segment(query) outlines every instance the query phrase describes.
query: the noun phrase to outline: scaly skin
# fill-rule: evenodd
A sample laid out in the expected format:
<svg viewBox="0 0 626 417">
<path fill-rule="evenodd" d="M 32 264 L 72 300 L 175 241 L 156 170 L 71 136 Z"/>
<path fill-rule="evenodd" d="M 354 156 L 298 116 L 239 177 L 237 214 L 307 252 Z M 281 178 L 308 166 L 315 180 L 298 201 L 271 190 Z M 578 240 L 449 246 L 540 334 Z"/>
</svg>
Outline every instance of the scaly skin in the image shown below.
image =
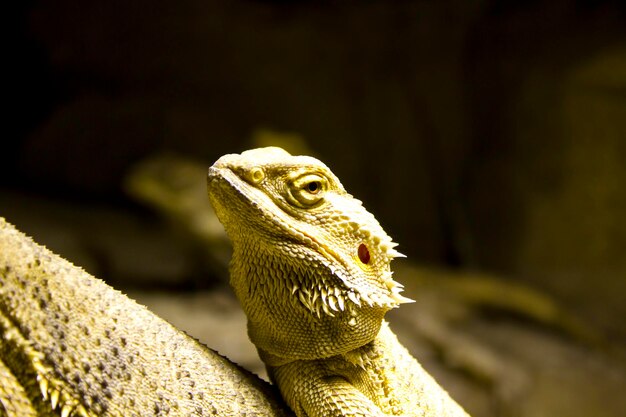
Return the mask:
<svg viewBox="0 0 626 417">
<path fill-rule="evenodd" d="M 394 250 L 395 245 L 373 216 L 363 208 L 360 202 L 347 193 L 335 175 L 319 160 L 304 156 L 292 156 L 280 148 L 271 147 L 222 156 L 208 171 L 208 190 L 210 199 L 233 244 L 234 250 L 231 265 L 231 284 L 248 318 L 248 333 L 283 396 L 298 416 L 468 416 L 423 369 L 399 342 L 384 320 L 384 313 L 402 303 L 412 301 L 400 295 L 402 286 L 392 279 L 390 261 L 401 254 Z"/>
<path fill-rule="evenodd" d="M 0 217 L 0 416 L 18 417 L 51 416 L 101 416 L 216 416 L 229 417 L 238 415 L 259 416 L 289 416 L 269 385 L 196 341 L 101 281 L 35 243 Z"/>
</svg>

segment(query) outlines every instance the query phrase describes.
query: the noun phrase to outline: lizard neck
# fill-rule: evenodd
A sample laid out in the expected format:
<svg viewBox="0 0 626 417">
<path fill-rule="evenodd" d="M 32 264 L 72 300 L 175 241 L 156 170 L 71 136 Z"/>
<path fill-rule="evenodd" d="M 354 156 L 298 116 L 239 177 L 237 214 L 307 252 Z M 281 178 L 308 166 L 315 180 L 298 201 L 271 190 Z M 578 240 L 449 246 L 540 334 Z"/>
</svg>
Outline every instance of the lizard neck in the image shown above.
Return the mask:
<svg viewBox="0 0 626 417">
<path fill-rule="evenodd" d="M 342 284 L 329 270 L 313 264 L 305 266 L 300 262 L 293 262 L 288 247 L 257 245 L 254 238 L 236 243 L 231 264 L 231 284 L 248 318 L 248 334 L 267 365 L 275 366 L 297 360 L 308 360 L 330 357 L 351 351 L 372 341 L 379 332 L 386 309 L 378 306 L 357 305 L 348 300 L 340 307 L 324 309 L 316 308 L 322 297 L 311 295 L 320 288 L 320 282 L 330 288 L 334 285 L 338 287 Z"/>
</svg>

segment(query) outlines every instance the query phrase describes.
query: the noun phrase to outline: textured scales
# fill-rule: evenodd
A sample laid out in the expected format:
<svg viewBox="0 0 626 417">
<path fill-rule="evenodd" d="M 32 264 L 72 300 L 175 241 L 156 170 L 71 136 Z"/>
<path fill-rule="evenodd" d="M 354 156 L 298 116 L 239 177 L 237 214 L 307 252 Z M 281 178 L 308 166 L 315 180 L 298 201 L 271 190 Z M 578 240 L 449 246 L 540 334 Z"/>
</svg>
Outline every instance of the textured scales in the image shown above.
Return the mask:
<svg viewBox="0 0 626 417">
<path fill-rule="evenodd" d="M 394 249 L 396 245 L 359 201 L 347 193 L 336 176 L 320 160 L 305 156 L 293 156 L 279 148 L 268 147 L 223 156 L 209 169 L 208 180 L 209 197 L 233 244 L 234 250 L 231 265 L 231 284 L 248 318 L 249 335 L 287 402 L 298 416 L 463 416 L 467 415 L 423 369 L 398 341 L 383 319 L 387 311 L 411 300 L 401 295 L 402 286 L 391 278 L 390 260 L 401 255 Z"/>
<path fill-rule="evenodd" d="M 63 417 L 154 416 L 288 416 L 270 386 L 175 328 L 119 292 L 44 248 L 38 245 L 0 218 L 0 416 L 18 417 L 51 416 Z"/>
</svg>

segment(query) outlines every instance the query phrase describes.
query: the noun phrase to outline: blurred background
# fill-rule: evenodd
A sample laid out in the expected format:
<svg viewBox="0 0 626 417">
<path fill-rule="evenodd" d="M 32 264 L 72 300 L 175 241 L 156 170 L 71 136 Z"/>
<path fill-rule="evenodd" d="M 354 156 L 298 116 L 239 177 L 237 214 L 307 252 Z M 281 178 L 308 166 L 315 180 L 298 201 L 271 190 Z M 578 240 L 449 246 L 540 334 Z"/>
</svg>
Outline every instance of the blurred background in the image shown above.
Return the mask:
<svg viewBox="0 0 626 417">
<path fill-rule="evenodd" d="M 415 306 L 401 308 L 390 317 L 407 345 L 468 410 L 477 416 L 626 416 L 624 351 L 626 336 L 626 7 L 621 1 L 317 1 L 96 1 L 20 1 L 5 10 L 9 37 L 5 52 L 5 130 L 0 168 L 0 215 L 42 244 L 131 295 L 224 354 L 262 373 L 252 347 L 237 355 L 231 332 L 245 336 L 245 322 L 225 285 L 228 245 L 204 195 L 205 169 L 221 155 L 275 143 L 295 153 L 310 153 L 325 162 L 378 219 L 409 259 L 397 264 Z"/>
</svg>

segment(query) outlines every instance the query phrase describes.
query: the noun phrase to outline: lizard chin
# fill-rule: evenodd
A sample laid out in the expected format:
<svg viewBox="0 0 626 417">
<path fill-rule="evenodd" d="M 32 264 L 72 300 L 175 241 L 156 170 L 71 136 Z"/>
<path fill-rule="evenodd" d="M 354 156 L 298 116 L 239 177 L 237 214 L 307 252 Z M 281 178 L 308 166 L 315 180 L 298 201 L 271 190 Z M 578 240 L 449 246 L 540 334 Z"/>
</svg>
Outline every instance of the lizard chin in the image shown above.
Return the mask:
<svg viewBox="0 0 626 417">
<path fill-rule="evenodd" d="M 248 319 L 248 333 L 251 340 L 265 357 L 267 363 L 273 365 L 282 364 L 297 360 L 307 360 L 323 358 L 345 353 L 368 343 L 377 336 L 385 314 L 391 307 L 362 303 L 351 289 L 344 287 L 342 282 L 329 269 L 325 268 L 314 258 L 315 253 L 310 251 L 313 257 L 295 258 L 292 262 L 284 263 L 285 255 L 275 248 L 259 247 L 252 238 L 249 246 L 240 246 L 234 251 L 231 272 L 231 283 Z M 254 262 L 243 263 L 238 260 L 245 257 L 249 262 L 254 252 Z"/>
</svg>

